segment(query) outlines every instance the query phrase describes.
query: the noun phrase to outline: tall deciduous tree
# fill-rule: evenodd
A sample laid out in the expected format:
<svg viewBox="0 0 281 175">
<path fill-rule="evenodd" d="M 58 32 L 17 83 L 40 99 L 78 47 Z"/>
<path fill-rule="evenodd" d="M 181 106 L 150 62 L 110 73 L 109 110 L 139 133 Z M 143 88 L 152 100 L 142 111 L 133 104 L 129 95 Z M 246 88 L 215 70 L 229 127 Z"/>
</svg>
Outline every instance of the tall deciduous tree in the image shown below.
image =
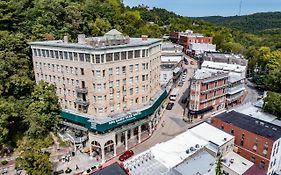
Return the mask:
<svg viewBox="0 0 281 175">
<path fill-rule="evenodd" d="M 28 122 L 29 128 L 27 132 L 28 135 L 34 138 L 39 138 L 43 136 L 44 136 L 55 127 L 58 123 L 59 122 L 60 106 L 58 103 L 58 98 L 55 93 L 55 87 L 43 81 L 40 81 L 36 86 L 35 84 L 34 90 L 31 95 L 31 102 L 29 106 L 28 107 L 26 114 L 26 121 Z"/>
<path fill-rule="evenodd" d="M 267 94 L 266 98 L 264 100 L 264 105 L 263 107 L 265 111 L 271 113 L 276 116 L 280 119 L 281 119 L 281 94 L 276 93 L 274 92 L 268 91 Z"/>
<path fill-rule="evenodd" d="M 33 175 L 44 175 L 51 174 L 52 172 L 52 164 L 49 159 L 49 153 L 43 149 L 51 144 L 47 136 L 47 138 L 42 140 L 40 139 L 36 139 L 36 140 L 25 137 L 19 144 L 20 145 L 18 149 L 19 153 L 19 155 L 17 159 L 16 160 L 17 166 L 19 166 L 23 168 L 28 174 Z"/>
</svg>

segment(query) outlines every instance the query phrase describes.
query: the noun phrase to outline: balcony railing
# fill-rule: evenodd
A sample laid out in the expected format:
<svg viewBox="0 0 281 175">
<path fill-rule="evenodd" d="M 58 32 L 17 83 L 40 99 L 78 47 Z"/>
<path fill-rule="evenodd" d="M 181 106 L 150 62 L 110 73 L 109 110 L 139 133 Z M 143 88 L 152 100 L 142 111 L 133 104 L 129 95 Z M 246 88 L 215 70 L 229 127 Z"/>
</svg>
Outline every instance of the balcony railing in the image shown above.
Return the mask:
<svg viewBox="0 0 281 175">
<path fill-rule="evenodd" d="M 76 99 L 75 102 L 77 105 L 85 106 L 89 106 L 89 101 L 85 100 L 87 101 L 85 101 L 81 99 Z"/>
<path fill-rule="evenodd" d="M 88 93 L 88 88 L 84 87 L 85 88 L 79 87 L 77 85 L 76 90 L 78 93 Z"/>
<path fill-rule="evenodd" d="M 233 87 L 229 87 L 227 91 L 228 94 L 234 94 L 239 92 L 245 90 L 245 85 L 243 84 L 241 84 Z"/>
<path fill-rule="evenodd" d="M 244 93 L 240 92 L 239 94 L 233 95 L 229 97 L 226 98 L 228 99 L 226 99 L 228 103 L 230 103 L 236 100 L 244 95 Z"/>
</svg>

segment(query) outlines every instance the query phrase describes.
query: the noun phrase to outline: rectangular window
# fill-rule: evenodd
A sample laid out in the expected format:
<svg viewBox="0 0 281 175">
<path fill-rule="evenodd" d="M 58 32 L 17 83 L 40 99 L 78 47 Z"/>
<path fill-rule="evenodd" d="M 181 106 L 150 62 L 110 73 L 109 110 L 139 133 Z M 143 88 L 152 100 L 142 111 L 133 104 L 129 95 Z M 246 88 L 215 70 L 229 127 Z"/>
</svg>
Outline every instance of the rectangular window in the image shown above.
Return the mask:
<svg viewBox="0 0 281 175">
<path fill-rule="evenodd" d="M 136 76 L 135 79 L 136 83 L 140 82 L 139 81 L 139 76 Z"/>
<path fill-rule="evenodd" d="M 109 76 L 112 76 L 113 75 L 113 71 L 112 68 L 109 68 Z"/>
<path fill-rule="evenodd" d="M 145 75 L 142 75 L 142 81 L 145 81 Z"/>
<path fill-rule="evenodd" d="M 37 52 L 36 49 L 32 49 L 33 53 L 33 56 L 37 56 Z"/>
<path fill-rule="evenodd" d="M 85 55 L 84 53 L 79 53 L 79 59 L 82 63 L 83 62 L 85 61 L 85 57 L 84 59 Z"/>
<path fill-rule="evenodd" d="M 265 168 L 265 163 L 262 159 L 259 166 L 259 167 L 264 170 Z"/>
<path fill-rule="evenodd" d="M 72 52 L 68 52 L 69 60 L 73 61 L 73 56 Z"/>
<path fill-rule="evenodd" d="M 59 56 L 58 51 L 55 51 L 55 58 L 58 59 L 59 59 Z"/>
<path fill-rule="evenodd" d="M 122 69 L 122 73 L 125 74 L 126 72 L 126 66 L 123 66 Z"/>
<path fill-rule="evenodd" d="M 145 50 L 143 48 L 142 53 L 142 57 L 145 57 Z"/>
<path fill-rule="evenodd" d="M 42 50 L 42 53 L 43 57 L 46 57 L 45 50 Z"/>
<path fill-rule="evenodd" d="M 133 65 L 130 65 L 129 68 L 130 73 L 134 72 L 133 71 Z"/>
<path fill-rule="evenodd" d="M 109 62 L 113 61 L 113 54 L 112 53 L 108 53 L 107 55 L 106 53 L 106 62 Z"/>
<path fill-rule="evenodd" d="M 135 71 L 138 72 L 139 70 L 139 64 L 136 64 L 135 67 Z"/>
<path fill-rule="evenodd" d="M 67 52 L 64 51 L 63 53 L 64 59 L 68 60 L 68 56 Z"/>
<path fill-rule="evenodd" d="M 102 96 L 98 96 L 97 99 L 98 103 L 101 104 L 102 100 Z"/>
<path fill-rule="evenodd" d="M 104 62 L 105 55 L 103 54 L 101 54 L 101 63 L 105 63 Z"/>
<path fill-rule="evenodd" d="M 96 70 L 96 77 L 99 77 L 97 78 L 101 77 L 101 71 L 100 70 Z"/>
<path fill-rule="evenodd" d="M 78 53 L 75 52 L 73 53 L 74 61 L 78 61 Z"/>
<path fill-rule="evenodd" d="M 98 92 L 102 91 L 102 85 L 101 84 L 97 84 L 97 90 Z"/>
<path fill-rule="evenodd" d="M 139 87 L 136 87 L 135 89 L 135 93 L 138 94 L 139 92 Z"/>
<path fill-rule="evenodd" d="M 120 80 L 116 80 L 116 87 L 120 87 Z"/>
<path fill-rule="evenodd" d="M 130 88 L 130 95 L 133 95 L 133 88 Z"/>
<path fill-rule="evenodd" d="M 90 62 L 90 54 L 85 54 L 85 56 L 86 62 Z"/>
<path fill-rule="evenodd" d="M 51 58 L 55 58 L 54 51 L 52 50 L 50 50 L 50 54 Z"/>
<path fill-rule="evenodd" d="M 110 81 L 109 84 L 109 88 L 112 88 L 113 86 L 113 81 Z"/>
<path fill-rule="evenodd" d="M 142 63 L 142 70 L 145 70 L 146 69 L 145 64 L 146 63 Z"/>
<path fill-rule="evenodd" d="M 115 53 L 114 54 L 114 61 L 119 61 L 120 59 L 120 54 L 121 53 L 117 52 Z"/>
<path fill-rule="evenodd" d="M 133 51 L 128 51 L 128 59 L 132 59 L 133 57 Z"/>
<path fill-rule="evenodd" d="M 50 57 L 49 50 L 46 50 L 46 57 Z"/>
<path fill-rule="evenodd" d="M 121 52 L 121 60 L 126 60 L 127 58 L 125 57 L 127 57 L 126 53 L 128 52 Z"/>
<path fill-rule="evenodd" d="M 119 75 L 120 73 L 120 67 L 116 67 L 116 75 Z"/>
<path fill-rule="evenodd" d="M 133 84 L 133 77 L 130 77 L 129 82 L 131 84 Z"/>
<path fill-rule="evenodd" d="M 134 53 L 134 58 L 139 58 L 140 56 L 140 50 L 135 50 Z"/>
<path fill-rule="evenodd" d="M 101 62 L 100 59 L 100 55 L 95 55 L 96 61 L 96 63 L 100 63 Z"/>
<path fill-rule="evenodd" d="M 59 51 L 59 59 L 63 59 L 63 52 L 61 51 Z"/>
</svg>

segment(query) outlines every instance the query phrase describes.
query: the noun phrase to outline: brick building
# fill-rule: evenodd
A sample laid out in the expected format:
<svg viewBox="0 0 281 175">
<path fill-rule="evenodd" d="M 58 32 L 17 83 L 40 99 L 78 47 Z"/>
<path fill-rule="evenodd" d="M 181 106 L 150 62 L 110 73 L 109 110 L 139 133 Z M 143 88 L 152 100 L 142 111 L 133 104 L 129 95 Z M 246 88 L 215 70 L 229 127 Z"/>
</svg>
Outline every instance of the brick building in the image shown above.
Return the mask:
<svg viewBox="0 0 281 175">
<path fill-rule="evenodd" d="M 257 165 L 261 169 L 269 175 L 277 174 L 281 169 L 281 127 L 247 115 L 234 111 L 230 111 L 219 114 L 212 119 L 212 124 L 217 127 L 235 136 L 235 151 L 245 158 L 251 161 Z"/>
<path fill-rule="evenodd" d="M 243 100 L 246 94 L 245 82 L 247 66 L 244 66 L 236 64 L 231 64 L 223 62 L 208 61 L 204 61 L 201 65 L 201 67 L 205 69 L 220 70 L 228 71 L 229 73 L 228 86 L 226 98 L 226 105 L 227 107 L 231 107 L 241 103 Z"/>
<path fill-rule="evenodd" d="M 179 44 L 183 46 L 185 51 L 187 51 L 187 49 L 189 49 L 190 44 L 193 43 L 199 43 L 212 44 L 213 40 L 213 37 L 207 37 L 202 34 L 195 33 L 194 34 L 192 30 L 187 30 L 184 32 L 174 32 L 170 33 L 170 39 L 171 41 Z"/>
<path fill-rule="evenodd" d="M 191 80 L 189 100 L 189 107 L 188 105 L 189 110 L 188 115 L 190 119 L 199 117 L 203 118 L 203 117 L 222 110 L 225 108 L 225 99 L 227 90 L 228 72 L 224 71 L 213 70 L 205 69 L 198 69 L 195 73 Z"/>
</svg>

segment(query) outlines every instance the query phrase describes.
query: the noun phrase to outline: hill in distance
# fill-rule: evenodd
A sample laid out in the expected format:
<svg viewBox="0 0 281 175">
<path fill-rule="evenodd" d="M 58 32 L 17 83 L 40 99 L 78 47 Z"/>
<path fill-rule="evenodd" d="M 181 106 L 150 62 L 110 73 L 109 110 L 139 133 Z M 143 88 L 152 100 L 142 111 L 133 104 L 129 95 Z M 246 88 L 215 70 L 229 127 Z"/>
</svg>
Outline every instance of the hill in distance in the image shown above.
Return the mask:
<svg viewBox="0 0 281 175">
<path fill-rule="evenodd" d="M 281 32 L 281 12 L 265 12 L 261 13 L 257 13 L 249 15 L 239 16 L 232 16 L 226 17 L 218 16 L 198 17 L 192 19 L 200 20 L 208 22 L 215 24 L 217 24 L 228 27 L 234 28 L 248 32 L 252 33 L 261 34 L 263 33 L 261 32 L 269 32 L 268 30 L 278 31 L 278 33 Z"/>
</svg>

